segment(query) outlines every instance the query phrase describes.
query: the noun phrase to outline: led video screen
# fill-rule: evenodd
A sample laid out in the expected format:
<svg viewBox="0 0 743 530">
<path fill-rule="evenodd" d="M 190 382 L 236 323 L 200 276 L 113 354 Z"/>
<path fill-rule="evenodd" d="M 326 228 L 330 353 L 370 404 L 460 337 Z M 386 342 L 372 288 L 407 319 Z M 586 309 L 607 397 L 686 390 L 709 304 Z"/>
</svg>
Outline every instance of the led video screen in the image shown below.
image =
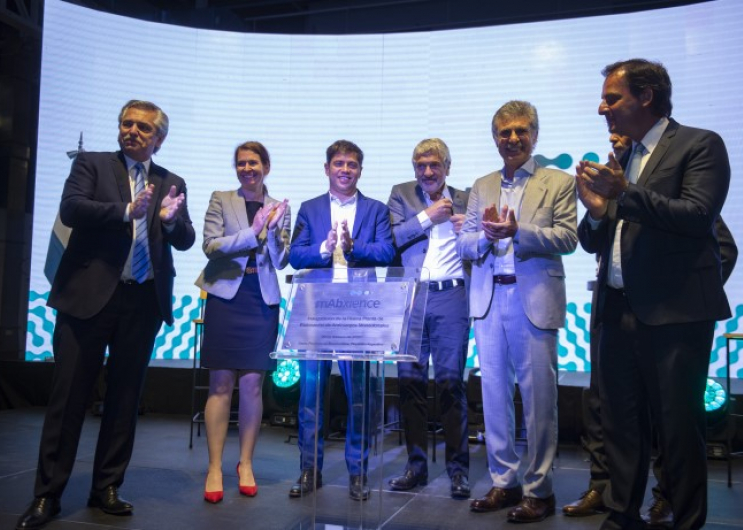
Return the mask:
<svg viewBox="0 0 743 530">
<path fill-rule="evenodd" d="M 743 80 L 743 37 L 738 26 L 743 17 L 743 3 L 728 0 L 629 14 L 479 28 L 416 33 L 343 36 L 248 34 L 195 29 L 154 23 L 98 12 L 56 0 L 46 0 L 29 316 L 26 359 L 39 360 L 50 356 L 54 312 L 45 306 L 50 286 L 43 270 L 62 190 L 81 132 L 85 151 L 116 151 L 117 117 L 121 105 L 131 98 L 153 100 L 170 115 L 170 132 L 155 162 L 184 177 L 188 185 L 188 203 L 198 241 L 189 252 L 176 252 L 175 324 L 160 331 L 153 358 L 188 359 L 193 351 L 192 319 L 198 315 L 199 297 L 193 282 L 207 261 L 201 249 L 203 221 L 211 192 L 238 188 L 232 161 L 234 147 L 247 140 L 260 140 L 271 152 L 271 171 L 266 183 L 273 198 L 288 198 L 295 216 L 301 202 L 328 191 L 323 166 L 326 147 L 339 138 L 351 139 L 364 150 L 365 158 L 359 188 L 367 195 L 385 202 L 393 185 L 414 178 L 410 155 L 418 140 L 439 136 L 449 145 L 453 159 L 449 183 L 462 189 L 502 165 L 489 130 L 494 110 L 510 99 L 530 100 L 539 110 L 540 130 L 535 152 L 542 163 L 571 173 L 580 158 L 606 159 L 610 148 L 605 122 L 597 113 L 604 65 L 620 59 L 643 57 L 665 63 L 674 84 L 674 117 L 683 124 L 715 130 L 723 136 L 730 154 L 733 179 L 723 216 L 739 241 L 743 241 L 743 214 L 737 206 L 743 196 L 739 175 L 743 169 L 738 88 Z M 568 305 L 566 327 L 560 331 L 559 366 L 567 370 L 588 370 L 589 281 L 595 276 L 595 260 L 580 249 L 566 258 Z M 710 372 L 722 374 L 725 350 L 723 332 L 738 330 L 743 308 L 743 273 L 736 271 L 726 286 L 735 317 L 717 325 Z M 743 360 L 734 349 L 733 373 L 743 377 Z M 471 341 L 470 364 L 476 364 L 476 347 Z"/>
</svg>

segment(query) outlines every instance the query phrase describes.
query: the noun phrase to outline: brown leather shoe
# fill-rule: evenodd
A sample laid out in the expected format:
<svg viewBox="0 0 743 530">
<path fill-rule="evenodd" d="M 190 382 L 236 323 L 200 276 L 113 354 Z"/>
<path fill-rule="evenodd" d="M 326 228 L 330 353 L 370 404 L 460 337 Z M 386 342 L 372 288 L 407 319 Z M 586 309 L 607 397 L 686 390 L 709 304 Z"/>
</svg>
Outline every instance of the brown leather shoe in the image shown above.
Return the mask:
<svg viewBox="0 0 743 530">
<path fill-rule="evenodd" d="M 568 516 L 581 517 L 604 513 L 608 510 L 607 509 L 603 501 L 602 493 L 596 490 L 586 490 L 578 500 L 566 505 L 562 509 L 564 514 Z"/>
<path fill-rule="evenodd" d="M 552 495 L 544 499 L 533 497 L 524 497 L 519 504 L 508 512 L 508 522 L 525 523 L 538 522 L 543 520 L 550 515 L 554 515 L 555 511 L 555 497 Z"/>
<path fill-rule="evenodd" d="M 521 500 L 523 493 L 521 485 L 513 488 L 501 488 L 495 487 L 491 488 L 485 496 L 471 501 L 470 506 L 471 511 L 478 512 L 489 512 L 499 510 L 517 505 Z"/>
<path fill-rule="evenodd" d="M 648 509 L 646 513 L 641 515 L 642 520 L 646 523 L 646 528 L 650 529 L 659 530 L 671 528 L 673 527 L 673 514 L 671 505 L 665 498 L 654 498 L 653 503 Z"/>
</svg>

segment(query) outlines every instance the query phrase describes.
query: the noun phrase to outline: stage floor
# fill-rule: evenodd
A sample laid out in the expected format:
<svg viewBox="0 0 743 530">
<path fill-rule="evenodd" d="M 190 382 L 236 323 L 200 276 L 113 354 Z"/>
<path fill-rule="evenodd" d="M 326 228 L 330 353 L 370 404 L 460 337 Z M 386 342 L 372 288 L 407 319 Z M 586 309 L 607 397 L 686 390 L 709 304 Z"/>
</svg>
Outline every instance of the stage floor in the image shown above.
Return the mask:
<svg viewBox="0 0 743 530">
<path fill-rule="evenodd" d="M 62 512 L 47 528 L 51 530 L 87 529 L 197 530 L 236 529 L 282 530 L 308 527 L 309 499 L 288 499 L 288 492 L 298 475 L 298 450 L 294 441 L 287 443 L 287 435 L 293 431 L 280 427 L 263 427 L 254 463 L 259 490 L 256 498 L 239 496 L 234 466 L 237 459 L 237 430 L 231 427 L 225 452 L 225 500 L 217 505 L 209 505 L 202 500 L 207 458 L 205 435 L 195 437 L 193 449 L 188 449 L 190 422 L 186 416 L 145 414 L 140 419 L 134 454 L 121 494 L 136 506 L 132 517 L 110 516 L 86 506 L 99 418 L 87 417 L 75 468 L 62 501 Z M 371 500 L 363 506 L 348 499 L 342 441 L 327 441 L 324 471 L 324 485 L 317 495 L 319 528 L 343 529 L 347 517 L 377 510 L 382 527 L 389 530 L 438 529 L 443 530 L 508 528 L 505 511 L 487 514 L 470 513 L 467 502 L 449 498 L 449 482 L 443 466 L 443 445 L 439 442 L 437 463 L 429 462 L 429 485 L 410 492 L 382 491 L 381 511 L 378 490 L 373 490 Z M 10 529 L 31 500 L 43 407 L 0 411 L 0 528 Z M 561 445 L 555 466 L 554 483 L 559 513 L 529 528 L 577 530 L 599 528 L 603 515 L 577 519 L 561 515 L 560 506 L 576 499 L 587 486 L 588 476 L 586 455 L 577 445 Z M 727 488 L 726 462 L 710 460 L 708 529 L 743 528 L 743 458 L 733 462 L 733 488 Z M 403 470 L 406 450 L 398 444 L 398 435 L 390 432 L 384 439 L 383 466 L 378 474 L 386 485 L 388 479 Z M 484 445 L 472 444 L 470 480 L 473 496 L 481 496 L 492 486 L 487 471 Z M 361 524 L 353 523 L 347 528 L 360 528 Z M 374 513 L 365 520 L 377 520 Z"/>
</svg>

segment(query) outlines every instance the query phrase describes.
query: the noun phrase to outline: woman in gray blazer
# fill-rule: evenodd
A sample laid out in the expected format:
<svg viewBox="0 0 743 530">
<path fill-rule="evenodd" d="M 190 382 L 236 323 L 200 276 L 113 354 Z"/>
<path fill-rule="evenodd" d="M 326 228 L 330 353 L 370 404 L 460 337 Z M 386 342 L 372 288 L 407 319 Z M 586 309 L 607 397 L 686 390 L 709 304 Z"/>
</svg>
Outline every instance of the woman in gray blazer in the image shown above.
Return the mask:
<svg viewBox="0 0 743 530">
<path fill-rule="evenodd" d="M 253 498 L 258 492 L 253 472 L 252 459 L 262 417 L 262 384 L 266 371 L 276 368 L 269 356 L 277 339 L 281 295 L 276 270 L 282 269 L 288 264 L 291 218 L 288 201 L 279 202 L 269 196 L 263 181 L 270 171 L 270 159 L 266 148 L 258 142 L 246 142 L 236 147 L 234 161 L 240 186 L 237 191 L 213 192 L 205 218 L 203 249 L 209 261 L 195 284 L 208 293 L 205 308 L 201 364 L 210 369 L 210 387 L 205 410 L 209 463 L 204 496 L 206 502 L 217 503 L 223 499 L 222 458 L 230 415 L 231 400 L 235 383 L 239 383 L 239 423 L 240 457 L 237 468 L 240 493 Z"/>
</svg>

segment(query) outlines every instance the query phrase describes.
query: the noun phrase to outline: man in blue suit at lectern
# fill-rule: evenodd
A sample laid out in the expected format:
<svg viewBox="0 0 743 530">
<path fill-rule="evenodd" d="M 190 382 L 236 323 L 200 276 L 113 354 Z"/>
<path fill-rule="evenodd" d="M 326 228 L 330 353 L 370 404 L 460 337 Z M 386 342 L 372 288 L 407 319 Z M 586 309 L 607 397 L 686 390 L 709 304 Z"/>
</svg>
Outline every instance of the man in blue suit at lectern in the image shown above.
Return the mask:
<svg viewBox="0 0 743 530">
<path fill-rule="evenodd" d="M 350 268 L 386 266 L 392 262 L 394 253 L 388 208 L 382 203 L 365 196 L 356 188 L 362 171 L 363 153 L 356 144 L 340 139 L 327 148 L 325 172 L 329 180 L 329 192 L 301 204 L 294 230 L 290 253 L 290 263 L 294 269 L 319 268 L 345 269 Z M 301 475 L 290 491 L 290 497 L 299 497 L 322 486 L 323 448 L 323 400 L 316 411 L 316 394 L 318 390 L 323 394 L 331 369 L 332 361 L 304 361 L 300 363 L 299 442 Z M 370 493 L 366 476 L 368 457 L 368 411 L 362 411 L 351 404 L 362 402 L 361 394 L 366 386 L 362 379 L 364 366 L 350 361 L 338 361 L 349 406 L 345 450 L 346 462 L 349 475 L 349 496 L 355 500 L 367 500 Z M 315 446 L 317 442 L 317 467 L 315 467 Z M 320 427 L 315 440 L 315 423 Z M 362 418 L 362 414 L 367 414 L 366 422 Z M 362 432 L 362 425 L 366 425 L 366 432 Z"/>
</svg>

